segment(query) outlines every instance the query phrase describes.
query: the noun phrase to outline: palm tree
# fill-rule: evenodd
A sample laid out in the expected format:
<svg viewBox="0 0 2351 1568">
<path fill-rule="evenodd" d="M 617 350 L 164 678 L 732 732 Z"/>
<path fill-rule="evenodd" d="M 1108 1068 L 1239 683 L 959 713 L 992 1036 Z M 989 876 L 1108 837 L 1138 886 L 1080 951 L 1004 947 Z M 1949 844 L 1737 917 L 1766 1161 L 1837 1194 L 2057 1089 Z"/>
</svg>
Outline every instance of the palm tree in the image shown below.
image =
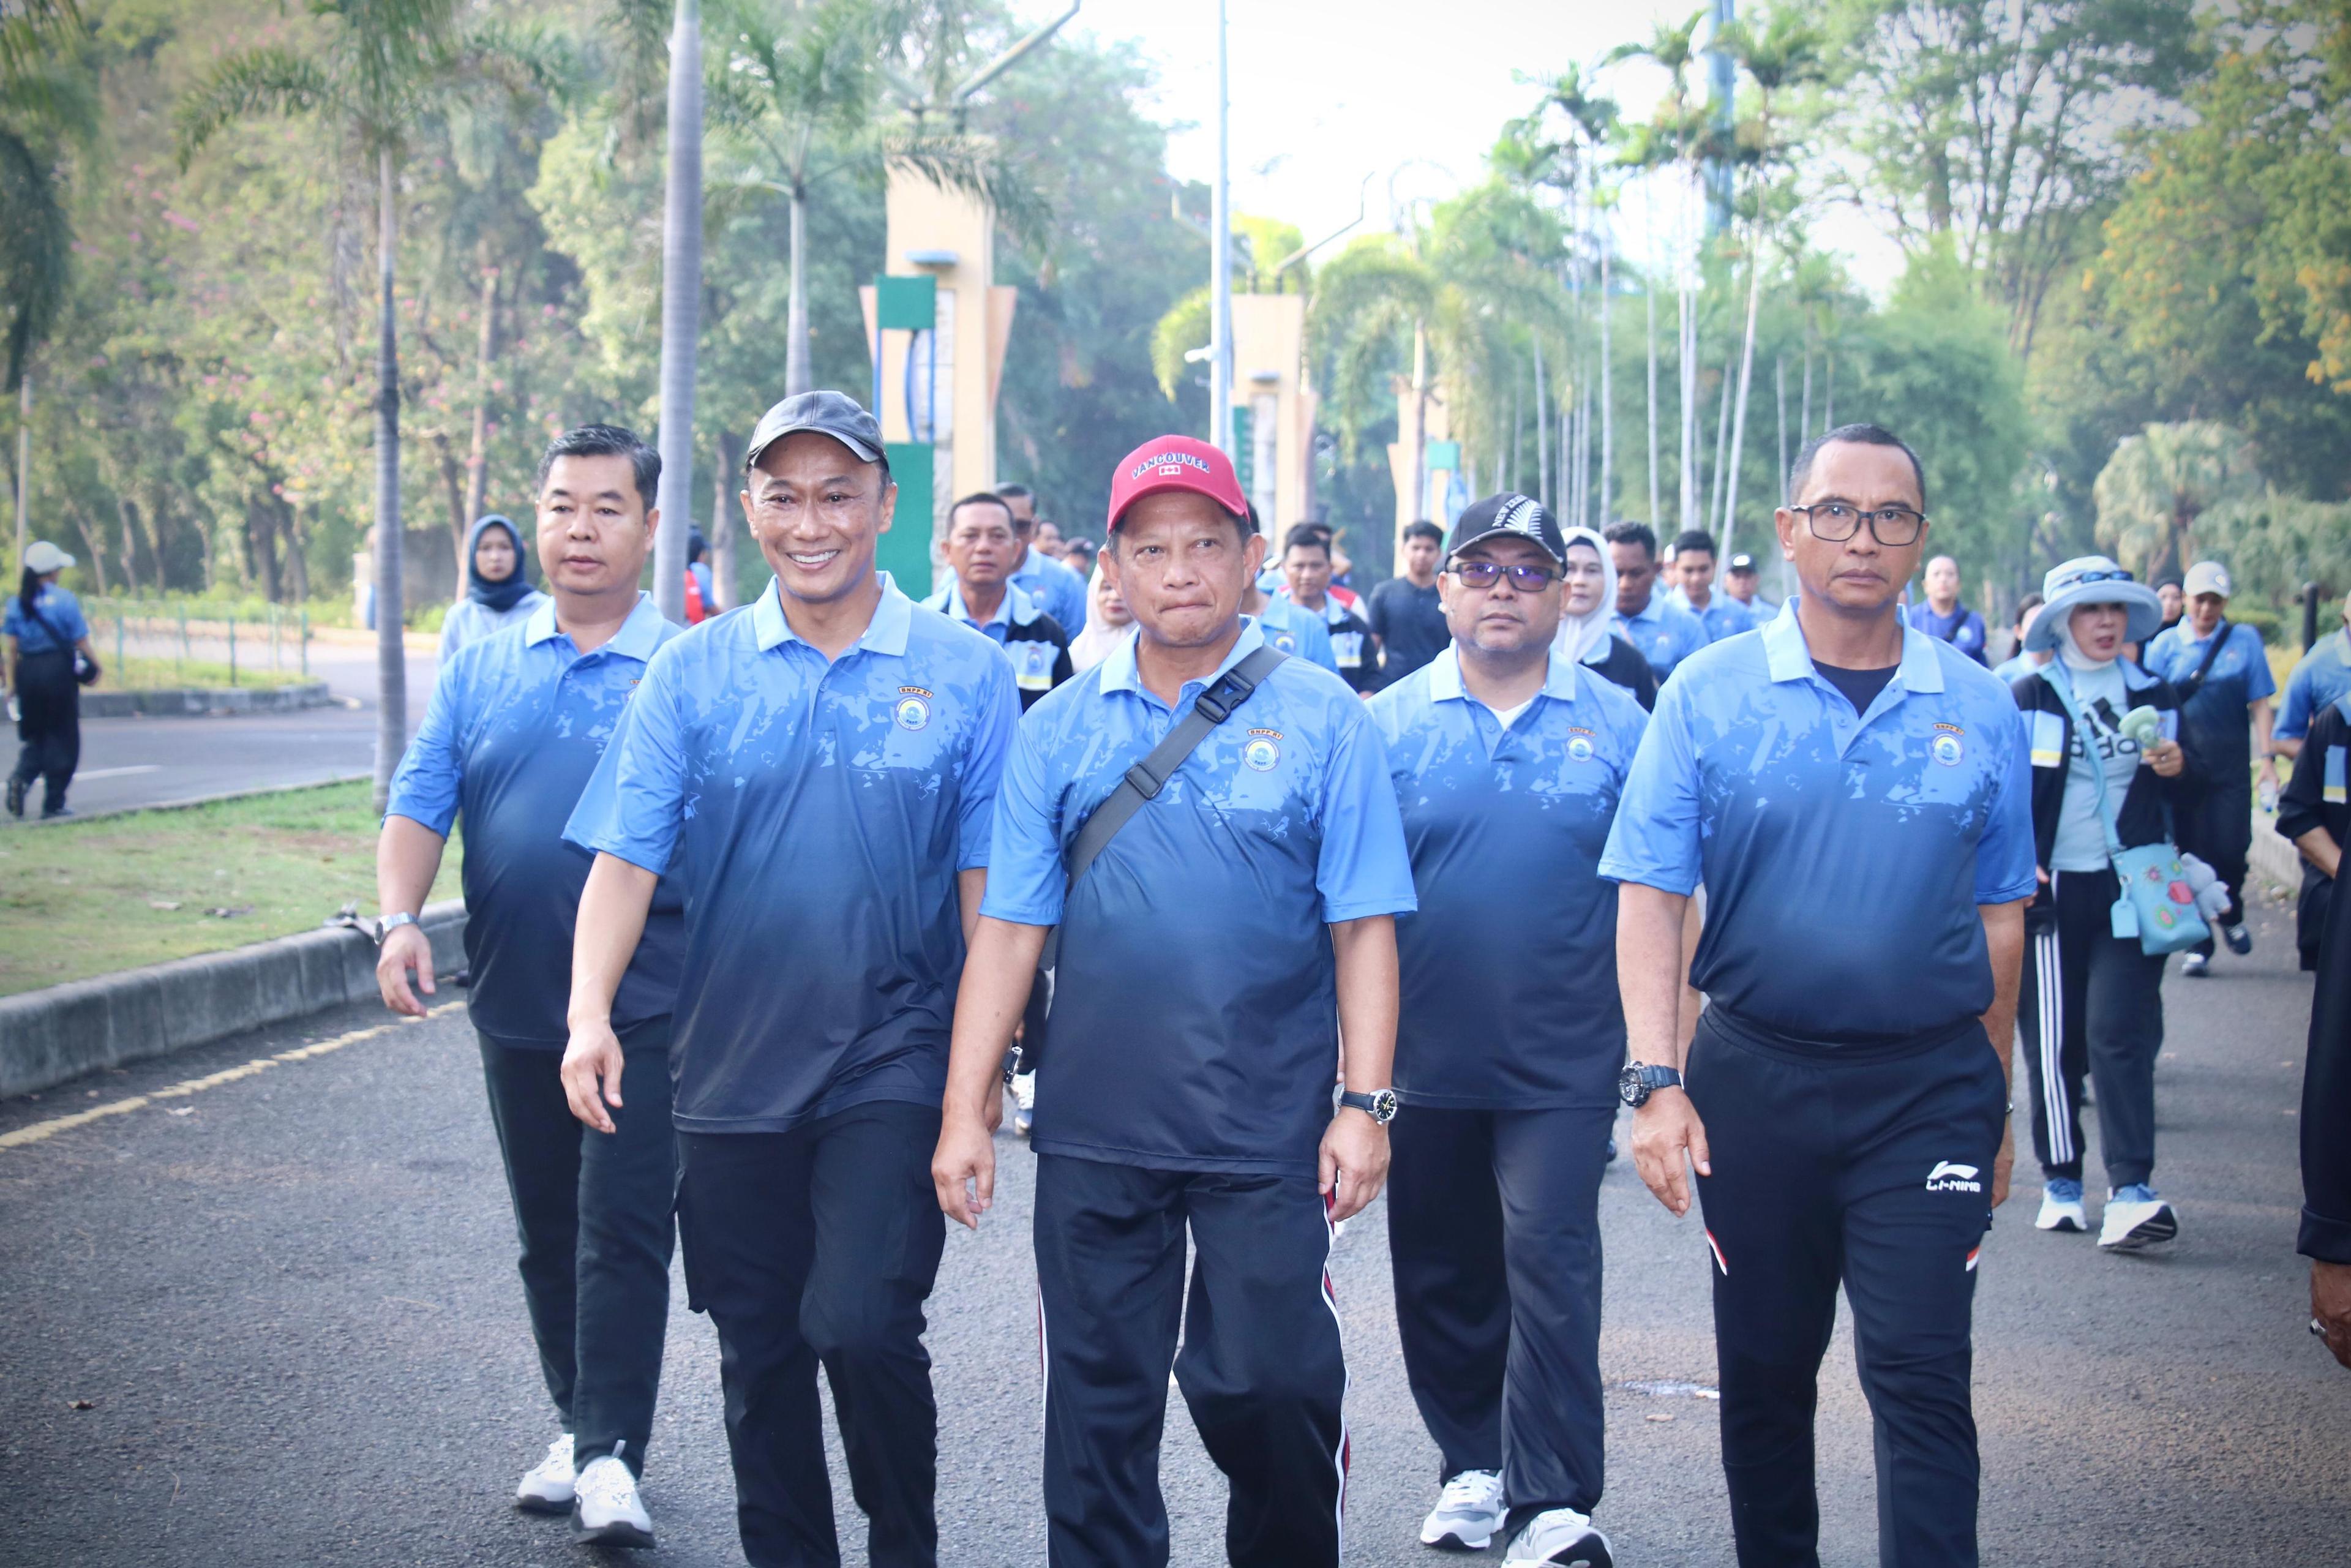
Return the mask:
<svg viewBox="0 0 2351 1568">
<path fill-rule="evenodd" d="M 806 269 L 806 218 L 811 192 L 842 180 L 875 180 L 890 170 L 910 172 L 985 201 L 1015 235 L 1034 235 L 1042 226 L 1040 203 L 1032 187 L 990 139 L 929 125 L 922 112 L 904 120 L 886 113 L 893 82 L 889 64 L 928 17 L 903 0 L 720 0 L 729 35 L 726 70 L 712 78 L 713 110 L 727 139 L 721 185 L 782 197 L 789 207 L 789 276 L 785 374 L 787 396 L 811 390 Z M 957 27 L 944 40 L 933 26 L 929 59 L 935 68 L 962 44 Z"/>
<path fill-rule="evenodd" d="M 217 62 L 177 107 L 178 154 L 183 170 L 216 136 L 239 121 L 267 115 L 312 117 L 328 122 L 372 166 L 378 195 L 379 303 L 375 440 L 374 559 L 379 716 L 374 797 L 380 810 L 405 745 L 406 691 L 402 614 L 399 367 L 394 291 L 400 210 L 396 172 L 418 126 L 451 89 L 470 76 L 501 76 L 509 68 L 535 77 L 540 67 L 511 33 L 486 27 L 461 37 L 455 25 L 458 0 L 311 0 L 323 31 L 312 49 L 267 45 L 230 55 Z"/>
<path fill-rule="evenodd" d="M 2183 569 L 2196 559 L 2194 530 L 2199 517 L 2221 503 L 2246 498 L 2261 488 L 2249 443 L 2232 428 L 2211 420 L 2147 424 L 2140 434 L 2123 438 L 2094 483 L 2093 494 L 2097 511 L 2095 536 L 2118 561 L 2146 580 L 2168 569 Z"/>
</svg>

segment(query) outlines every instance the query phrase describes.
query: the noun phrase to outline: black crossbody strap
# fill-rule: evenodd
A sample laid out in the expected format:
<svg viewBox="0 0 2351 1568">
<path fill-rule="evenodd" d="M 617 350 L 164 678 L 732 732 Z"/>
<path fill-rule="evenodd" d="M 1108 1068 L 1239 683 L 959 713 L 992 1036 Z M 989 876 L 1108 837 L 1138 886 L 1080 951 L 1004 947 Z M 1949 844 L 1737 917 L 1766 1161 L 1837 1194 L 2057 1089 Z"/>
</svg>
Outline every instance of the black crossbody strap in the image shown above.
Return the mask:
<svg viewBox="0 0 2351 1568">
<path fill-rule="evenodd" d="M 2176 688 L 2179 700 L 2183 706 L 2199 691 L 2233 630 L 2224 617 L 2217 625 L 2199 665 L 2186 683 Z"/>
<path fill-rule="evenodd" d="M 1097 857 L 1129 821 L 1163 789 L 1166 782 L 1214 729 L 1239 707 L 1270 673 L 1289 656 L 1275 649 L 1261 646 L 1242 659 L 1195 698 L 1193 706 L 1148 755 L 1130 768 L 1119 786 L 1097 807 L 1079 831 L 1067 857 L 1067 888 L 1072 891 Z M 1040 967 L 1052 968 L 1058 954 L 1059 926 L 1048 937 Z"/>
</svg>

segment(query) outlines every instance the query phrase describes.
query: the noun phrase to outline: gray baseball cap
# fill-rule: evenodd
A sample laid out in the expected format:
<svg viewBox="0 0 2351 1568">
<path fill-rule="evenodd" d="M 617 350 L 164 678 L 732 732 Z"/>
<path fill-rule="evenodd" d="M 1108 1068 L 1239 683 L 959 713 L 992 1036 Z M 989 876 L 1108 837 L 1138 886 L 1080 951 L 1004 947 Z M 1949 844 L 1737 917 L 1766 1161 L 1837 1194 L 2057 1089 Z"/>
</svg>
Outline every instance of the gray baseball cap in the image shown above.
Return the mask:
<svg viewBox="0 0 2351 1568">
<path fill-rule="evenodd" d="M 765 449 L 789 434 L 806 432 L 823 434 L 845 445 L 860 461 L 870 463 L 884 460 L 884 442 L 877 421 L 863 407 L 843 393 L 832 391 L 816 391 L 787 398 L 771 406 L 758 423 L 744 458 L 746 472 L 757 465 Z"/>
</svg>

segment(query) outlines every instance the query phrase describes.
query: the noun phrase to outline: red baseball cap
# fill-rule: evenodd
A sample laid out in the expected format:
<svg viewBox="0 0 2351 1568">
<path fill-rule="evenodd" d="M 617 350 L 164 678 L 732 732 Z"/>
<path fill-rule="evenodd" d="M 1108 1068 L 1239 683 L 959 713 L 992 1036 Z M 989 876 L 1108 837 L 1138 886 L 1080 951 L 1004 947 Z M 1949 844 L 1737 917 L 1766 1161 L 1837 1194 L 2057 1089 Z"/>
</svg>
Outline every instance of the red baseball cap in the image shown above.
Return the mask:
<svg viewBox="0 0 2351 1568">
<path fill-rule="evenodd" d="M 1207 497 L 1236 518 L 1246 516 L 1247 503 L 1230 458 L 1211 444 L 1193 438 L 1167 434 L 1144 443 L 1122 460 L 1114 476 L 1109 507 L 1107 528 L 1115 531 L 1128 507 L 1144 497 L 1165 492 L 1187 491 Z"/>
</svg>

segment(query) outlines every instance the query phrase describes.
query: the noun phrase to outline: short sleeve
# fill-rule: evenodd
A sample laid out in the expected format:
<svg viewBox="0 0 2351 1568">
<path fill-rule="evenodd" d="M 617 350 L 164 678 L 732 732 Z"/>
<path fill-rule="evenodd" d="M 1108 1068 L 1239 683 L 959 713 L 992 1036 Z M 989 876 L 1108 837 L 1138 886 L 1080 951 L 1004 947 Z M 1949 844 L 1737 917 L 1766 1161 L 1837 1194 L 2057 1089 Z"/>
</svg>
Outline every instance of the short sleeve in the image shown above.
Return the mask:
<svg viewBox="0 0 2351 1568">
<path fill-rule="evenodd" d="M 986 662 L 986 673 L 976 694 L 973 730 L 962 776 L 958 800 L 958 871 L 983 869 L 990 864 L 992 820 L 1002 774 L 1020 714 L 1019 696 L 1008 659 L 999 651 Z"/>
<path fill-rule="evenodd" d="M 2326 827 L 2323 808 L 2323 784 L 2328 747 L 2316 736 L 2312 743 L 2304 746 L 2295 759 L 2292 773 L 2280 794 L 2275 832 L 2291 841 L 2314 830 Z M 2314 727 L 2331 738 L 2340 727 L 2327 725 L 2323 718 Z"/>
<path fill-rule="evenodd" d="M 1067 882 L 1061 852 L 1059 796 L 1046 778 L 1047 759 L 1056 737 L 1051 711 L 1040 706 L 1017 725 L 999 778 L 989 824 L 988 878 L 980 913 L 992 919 L 1048 927 L 1061 923 Z"/>
<path fill-rule="evenodd" d="M 2266 649 L 2257 630 L 2249 626 L 2239 626 L 2232 634 L 2244 644 L 2248 662 L 2248 702 L 2256 701 L 2274 695 L 2278 688 L 2269 663 Z"/>
<path fill-rule="evenodd" d="M 464 698 L 459 684 L 476 661 L 461 665 L 452 661 L 441 664 L 422 721 L 393 777 L 388 791 L 385 816 L 404 816 L 445 839 L 457 814 L 463 778 Z"/>
<path fill-rule="evenodd" d="M 2290 674 L 2281 711 L 2273 726 L 2273 734 L 2274 739 L 2301 740 L 2307 735 L 2312 716 L 2312 655 L 2305 655 Z"/>
<path fill-rule="evenodd" d="M 1319 817 L 1322 835 L 1317 864 L 1317 884 L 1326 925 L 1416 911 L 1417 903 L 1395 786 L 1388 770 L 1387 747 L 1357 701 L 1333 710 L 1337 720 L 1324 775 Z"/>
<path fill-rule="evenodd" d="M 685 764 L 680 690 L 684 666 L 674 640 L 657 651 L 628 703 L 618 729 L 575 807 L 563 832 L 566 840 L 595 853 L 608 853 L 656 874 L 667 869 L 684 818 Z"/>
<path fill-rule="evenodd" d="M 2031 799 L 2031 770 L 2021 711 L 2010 705 L 1995 720 L 1994 747 L 2000 770 L 1977 848 L 1975 902 L 1980 904 L 2004 904 L 2032 897 L 2038 888 L 2037 856 Z"/>
<path fill-rule="evenodd" d="M 1681 895 L 1690 893 L 1701 880 L 1700 780 L 1687 709 L 1688 682 L 1668 682 L 1660 691 L 1654 712 L 1640 740 L 1599 867 L 1601 877 L 1619 883 L 1636 883 Z"/>
</svg>

